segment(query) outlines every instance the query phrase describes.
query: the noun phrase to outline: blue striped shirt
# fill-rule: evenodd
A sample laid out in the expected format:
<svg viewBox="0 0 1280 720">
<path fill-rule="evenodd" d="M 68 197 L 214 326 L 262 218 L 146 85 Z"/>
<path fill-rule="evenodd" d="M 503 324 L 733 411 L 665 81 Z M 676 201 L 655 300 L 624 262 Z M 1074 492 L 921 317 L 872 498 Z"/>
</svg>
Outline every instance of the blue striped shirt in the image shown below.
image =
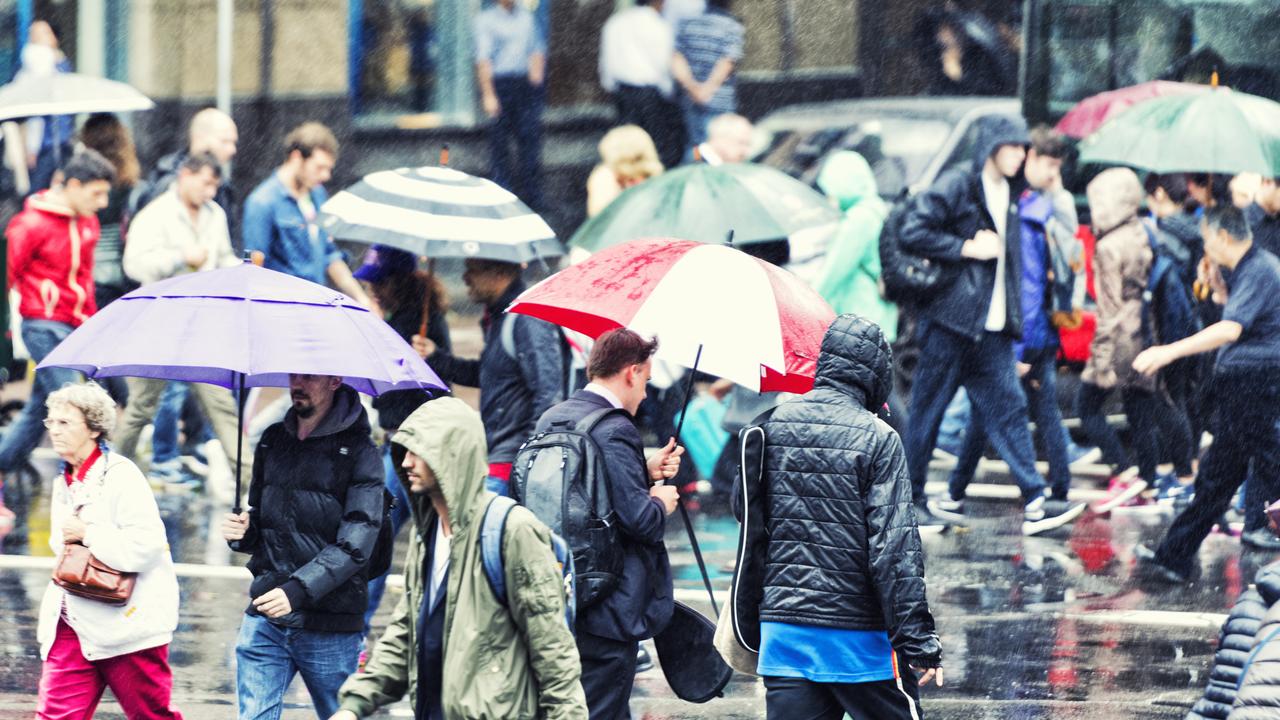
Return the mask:
<svg viewBox="0 0 1280 720">
<path fill-rule="evenodd" d="M 695 81 L 702 82 L 709 77 L 715 65 L 724 57 L 736 63 L 742 60 L 744 43 L 744 26 L 735 18 L 726 12 L 713 8 L 699 16 L 685 22 L 680 26 L 676 39 L 676 50 L 687 60 Z M 736 112 L 736 71 L 722 85 L 707 105 L 708 109 L 721 112 Z"/>
</svg>

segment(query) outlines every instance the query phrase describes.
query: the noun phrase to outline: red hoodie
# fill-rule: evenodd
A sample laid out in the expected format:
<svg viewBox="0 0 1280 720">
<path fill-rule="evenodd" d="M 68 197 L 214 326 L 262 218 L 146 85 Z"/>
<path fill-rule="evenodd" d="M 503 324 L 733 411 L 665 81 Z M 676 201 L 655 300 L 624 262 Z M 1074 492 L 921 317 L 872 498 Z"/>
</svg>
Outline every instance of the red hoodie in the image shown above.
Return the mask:
<svg viewBox="0 0 1280 720">
<path fill-rule="evenodd" d="M 8 243 L 8 287 L 17 289 L 21 295 L 20 314 L 25 319 L 51 320 L 77 327 L 96 311 L 92 274 L 94 249 L 99 238 L 100 228 L 96 216 L 74 216 L 69 208 L 56 202 L 44 191 L 27 199 L 24 209 L 12 219 L 6 231 Z"/>
</svg>

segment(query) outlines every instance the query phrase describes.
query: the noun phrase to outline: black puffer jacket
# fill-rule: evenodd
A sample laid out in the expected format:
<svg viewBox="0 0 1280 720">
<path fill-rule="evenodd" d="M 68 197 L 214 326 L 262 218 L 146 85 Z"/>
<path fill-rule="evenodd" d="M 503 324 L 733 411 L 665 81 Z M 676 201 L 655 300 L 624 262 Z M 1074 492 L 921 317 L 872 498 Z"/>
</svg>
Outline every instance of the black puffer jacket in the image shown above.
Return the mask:
<svg viewBox="0 0 1280 720">
<path fill-rule="evenodd" d="M 837 317 L 823 339 L 814 389 L 802 397 L 780 405 L 766 424 L 765 481 L 769 537 L 760 620 L 859 630 L 887 630 L 893 647 L 918 667 L 935 667 L 941 664 L 941 648 L 927 604 L 922 553 L 903 448 L 898 435 L 874 413 L 884 405 L 893 383 L 891 351 L 878 326 L 852 314 Z"/>
<path fill-rule="evenodd" d="M 1264 604 L 1269 608 L 1254 636 L 1246 662 L 1251 655 L 1252 660 L 1243 671 L 1244 675 L 1228 720 L 1269 720 L 1280 717 L 1280 566 L 1273 564 L 1260 571 L 1257 580 L 1257 590 Z"/>
<path fill-rule="evenodd" d="M 1203 697 L 1197 701 L 1187 716 L 1187 720 L 1226 720 L 1232 711 L 1242 668 L 1250 652 L 1268 606 L 1258 589 L 1250 589 L 1240 596 L 1223 626 L 1219 648 L 1214 657 L 1208 683 Z M 1267 587 L 1272 597 L 1280 597 L 1280 564 L 1273 563 L 1260 570 L 1255 580 L 1258 588 Z"/>
<path fill-rule="evenodd" d="M 982 261 L 963 258 L 962 246 L 980 230 L 997 230 L 986 203 L 981 175 L 986 160 L 1003 144 L 1027 144 L 1027 130 L 1020 118 L 998 117 L 984 126 L 977 142 L 973 168 L 958 168 L 945 172 L 928 188 L 912 198 L 899 231 L 899 244 L 905 251 L 940 262 L 943 267 L 943 286 L 919 308 L 924 316 L 957 333 L 976 339 L 983 333 L 995 283 L 997 260 Z M 1005 334 L 1020 337 L 1022 320 L 1020 307 L 1021 249 L 1020 221 L 1018 214 L 1016 179 L 1011 181 L 1010 202 L 1006 217 L 1005 265 L 1004 279 L 1006 304 Z"/>
<path fill-rule="evenodd" d="M 307 440 L 298 440 L 296 415 L 291 409 L 283 421 L 267 429 L 255 453 L 249 497 L 250 526 L 244 539 L 230 543 L 233 550 L 252 554 L 247 566 L 254 576 L 249 595 L 254 599 L 277 587 L 284 589 L 295 612 L 271 622 L 279 625 L 331 632 L 361 631 L 367 603 L 367 564 L 376 544 L 383 513 L 384 472 L 381 456 L 370 438 L 370 424 L 356 392 L 346 385 L 339 387 L 332 408 Z M 257 614 L 251 603 L 247 613 Z"/>
</svg>

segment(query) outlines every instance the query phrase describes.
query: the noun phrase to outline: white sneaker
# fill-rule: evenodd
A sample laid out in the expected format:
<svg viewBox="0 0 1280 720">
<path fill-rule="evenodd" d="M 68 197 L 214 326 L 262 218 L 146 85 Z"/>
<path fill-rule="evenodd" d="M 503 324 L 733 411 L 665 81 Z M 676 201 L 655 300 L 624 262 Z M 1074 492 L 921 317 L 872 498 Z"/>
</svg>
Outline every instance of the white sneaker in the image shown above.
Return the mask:
<svg viewBox="0 0 1280 720">
<path fill-rule="evenodd" d="M 1042 494 L 1024 506 L 1024 512 L 1023 535 L 1034 535 L 1066 525 L 1082 514 L 1086 507 L 1082 502 L 1072 505 L 1060 500 L 1049 500 Z"/>
</svg>

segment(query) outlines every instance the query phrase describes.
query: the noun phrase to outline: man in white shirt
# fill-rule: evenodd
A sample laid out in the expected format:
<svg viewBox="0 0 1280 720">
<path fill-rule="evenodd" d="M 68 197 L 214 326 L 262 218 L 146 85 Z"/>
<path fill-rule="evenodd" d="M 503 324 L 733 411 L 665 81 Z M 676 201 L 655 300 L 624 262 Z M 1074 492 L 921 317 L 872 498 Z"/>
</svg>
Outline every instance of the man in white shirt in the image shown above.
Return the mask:
<svg viewBox="0 0 1280 720">
<path fill-rule="evenodd" d="M 635 124 L 644 129 L 654 141 L 664 166 L 673 167 L 679 163 L 685 149 L 685 129 L 679 106 L 672 99 L 674 85 L 671 70 L 675 49 L 675 31 L 662 15 L 664 0 L 636 0 L 635 6 L 615 13 L 605 24 L 601 32 L 599 67 L 601 85 L 612 97 L 617 109 L 619 124 Z"/>
<path fill-rule="evenodd" d="M 140 283 L 147 284 L 188 272 L 205 271 L 235 265 L 240 262 L 232 250 L 226 214 L 214 201 L 221 179 L 221 163 L 210 153 L 187 156 L 181 164 L 172 187 L 143 208 L 131 222 L 122 264 L 127 276 Z M 129 378 L 129 400 L 115 439 L 119 453 L 135 460 L 140 431 L 155 417 L 167 384 L 163 379 Z M 227 455 L 230 467 L 235 468 L 235 451 L 239 429 L 236 404 L 230 392 L 224 388 L 201 384 L 192 384 L 197 400 Z M 247 477 L 252 464 L 251 452 L 242 459 L 242 476 Z"/>
<path fill-rule="evenodd" d="M 1017 206 L 1011 202 L 1010 180 L 1019 176 L 1030 138 L 1022 118 L 996 117 L 982 125 L 972 167 L 950 169 L 913 198 L 898 233 L 902 251 L 932 260 L 942 267 L 943 279 L 919 304 L 916 336 L 921 356 L 914 376 L 905 443 L 919 526 L 944 525 L 926 505 L 925 489 L 929 463 L 946 408 L 959 386 L 967 389 L 973 410 L 1021 491 L 1024 507 L 1023 533 L 1033 535 L 1060 527 L 1077 518 L 1085 506 L 1067 504 L 1065 498 L 1051 497 L 1035 465 L 1035 452 L 1028 423 L 1027 399 L 1020 388 L 1013 344 L 1022 332 L 1020 219 Z M 965 498 L 952 497 L 956 505 Z"/>
</svg>

